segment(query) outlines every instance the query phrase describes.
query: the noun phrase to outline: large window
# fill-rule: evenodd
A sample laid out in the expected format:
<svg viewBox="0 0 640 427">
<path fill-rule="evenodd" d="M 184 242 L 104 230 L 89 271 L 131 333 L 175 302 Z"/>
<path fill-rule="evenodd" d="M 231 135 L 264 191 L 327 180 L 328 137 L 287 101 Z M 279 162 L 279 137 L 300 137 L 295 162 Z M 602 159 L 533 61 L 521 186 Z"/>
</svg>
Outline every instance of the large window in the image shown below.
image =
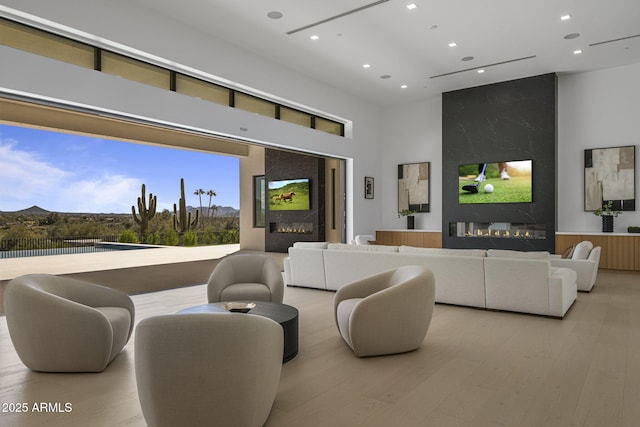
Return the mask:
<svg viewBox="0 0 640 427">
<path fill-rule="evenodd" d="M 94 68 L 94 47 L 43 31 L 2 19 L 0 19 L 0 36 L 1 44 L 21 50 L 73 64 L 79 66 L 92 69 Z"/>
<path fill-rule="evenodd" d="M 207 81 L 182 74 L 177 70 L 152 64 L 145 61 L 109 51 L 89 44 L 77 41 L 6 19 L 0 18 L 0 44 L 83 67 L 93 69 L 141 83 L 168 90 L 172 90 L 189 96 L 251 112 L 344 137 L 344 124 L 339 122 L 287 107 L 276 102 L 264 99 Z"/>
<path fill-rule="evenodd" d="M 198 79 L 180 74 L 176 75 L 176 92 L 190 96 L 200 98 L 204 100 L 228 106 L 230 101 L 230 89 Z"/>
<path fill-rule="evenodd" d="M 101 61 L 101 71 L 135 81 L 149 85 L 165 89 L 169 89 L 170 85 L 170 71 L 166 69 L 159 67 L 137 60 L 121 55 L 110 52 L 103 51 Z"/>
</svg>

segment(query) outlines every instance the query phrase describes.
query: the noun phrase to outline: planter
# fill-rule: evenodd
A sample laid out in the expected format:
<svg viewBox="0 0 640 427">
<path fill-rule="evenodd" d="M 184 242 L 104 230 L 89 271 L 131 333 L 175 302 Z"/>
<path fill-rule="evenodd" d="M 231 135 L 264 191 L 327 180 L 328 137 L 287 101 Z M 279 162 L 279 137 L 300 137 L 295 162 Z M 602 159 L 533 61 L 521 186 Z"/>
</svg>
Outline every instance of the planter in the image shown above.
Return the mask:
<svg viewBox="0 0 640 427">
<path fill-rule="evenodd" d="M 602 215 L 602 231 L 605 232 L 613 232 L 614 224 L 614 216 L 612 215 Z"/>
<path fill-rule="evenodd" d="M 411 230 L 415 229 L 415 217 L 413 216 L 407 216 L 407 229 Z"/>
</svg>

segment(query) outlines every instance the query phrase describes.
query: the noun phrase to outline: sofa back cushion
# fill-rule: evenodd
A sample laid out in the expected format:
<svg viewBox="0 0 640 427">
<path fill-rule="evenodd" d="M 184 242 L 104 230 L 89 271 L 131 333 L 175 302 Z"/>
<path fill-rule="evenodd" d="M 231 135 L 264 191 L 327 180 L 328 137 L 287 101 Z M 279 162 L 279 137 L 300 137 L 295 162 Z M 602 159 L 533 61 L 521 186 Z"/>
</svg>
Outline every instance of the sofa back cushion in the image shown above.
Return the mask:
<svg viewBox="0 0 640 427">
<path fill-rule="evenodd" d="M 358 251 L 381 252 L 398 252 L 398 246 L 374 245 L 361 245 L 338 243 L 331 243 L 327 246 L 329 250 L 351 250 Z"/>
<path fill-rule="evenodd" d="M 327 248 L 329 244 L 328 242 L 295 242 L 292 246 L 296 248 L 317 249 L 327 249 Z"/>
<path fill-rule="evenodd" d="M 593 246 L 592 242 L 588 241 L 583 241 L 579 243 L 578 243 L 575 248 L 572 257 L 572 259 L 587 259 L 590 253 L 593 248 Z"/>
<path fill-rule="evenodd" d="M 487 252 L 487 257 L 491 257 L 523 259 L 529 259 L 550 260 L 550 253 L 545 251 L 519 251 L 511 250 L 489 249 Z"/>
<path fill-rule="evenodd" d="M 486 250 L 480 249 L 460 249 L 438 248 L 427 248 L 408 246 L 400 246 L 398 251 L 401 253 L 428 254 L 431 255 L 443 255 L 466 256 L 473 256 L 482 257 L 486 256 Z"/>
</svg>

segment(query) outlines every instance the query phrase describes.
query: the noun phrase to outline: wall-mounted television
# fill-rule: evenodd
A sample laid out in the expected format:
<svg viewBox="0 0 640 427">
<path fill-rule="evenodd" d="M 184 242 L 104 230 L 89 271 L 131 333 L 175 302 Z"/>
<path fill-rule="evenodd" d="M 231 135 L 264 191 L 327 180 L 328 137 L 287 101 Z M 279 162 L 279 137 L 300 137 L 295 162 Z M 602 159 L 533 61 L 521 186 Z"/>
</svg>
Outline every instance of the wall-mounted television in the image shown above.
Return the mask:
<svg viewBox="0 0 640 427">
<path fill-rule="evenodd" d="M 532 160 L 520 160 L 518 161 L 511 161 L 488 163 L 462 164 L 458 168 L 458 199 L 460 204 L 507 203 L 532 203 Z"/>
<path fill-rule="evenodd" d="M 310 210 L 310 181 L 307 177 L 300 179 L 278 180 L 268 181 L 269 209 L 273 211 Z"/>
</svg>

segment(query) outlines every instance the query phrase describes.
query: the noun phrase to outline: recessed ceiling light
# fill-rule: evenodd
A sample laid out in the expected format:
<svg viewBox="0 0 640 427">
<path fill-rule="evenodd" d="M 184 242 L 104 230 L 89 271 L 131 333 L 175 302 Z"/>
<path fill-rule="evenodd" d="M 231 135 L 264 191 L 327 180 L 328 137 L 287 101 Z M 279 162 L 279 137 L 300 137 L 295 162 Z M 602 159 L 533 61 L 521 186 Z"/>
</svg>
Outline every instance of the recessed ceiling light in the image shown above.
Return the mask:
<svg viewBox="0 0 640 427">
<path fill-rule="evenodd" d="M 571 19 L 571 15 L 569 14 L 567 14 L 562 16 L 559 18 L 563 21 L 569 20 Z"/>
<path fill-rule="evenodd" d="M 485 70 L 483 69 L 479 69 L 476 71 L 480 74 L 485 73 Z"/>
<path fill-rule="evenodd" d="M 315 41 L 316 40 L 320 39 L 318 38 L 320 37 L 316 35 L 312 35 L 311 37 L 310 35 L 310 39 Z"/>
<path fill-rule="evenodd" d="M 576 55 L 581 54 L 583 51 L 581 49 L 577 49 L 573 51 L 573 54 Z"/>
<path fill-rule="evenodd" d="M 362 67 L 365 68 L 369 68 L 372 66 L 369 64 L 363 64 Z"/>
<path fill-rule="evenodd" d="M 409 86 L 406 85 L 401 85 L 401 89 L 405 89 Z"/>
<path fill-rule="evenodd" d="M 455 42 L 451 42 L 447 45 L 450 47 L 456 47 L 457 45 L 457 43 Z"/>
<path fill-rule="evenodd" d="M 271 11 L 267 13 L 267 16 L 272 19 L 279 19 L 283 17 L 283 15 L 281 12 L 277 11 Z"/>
<path fill-rule="evenodd" d="M 417 7 L 418 6 L 414 3 L 413 3 L 406 5 L 406 8 L 410 10 L 416 9 Z"/>
<path fill-rule="evenodd" d="M 578 33 L 571 33 L 566 35 L 565 34 L 564 39 L 570 40 L 568 39 L 574 39 L 579 37 L 581 35 Z"/>
</svg>

